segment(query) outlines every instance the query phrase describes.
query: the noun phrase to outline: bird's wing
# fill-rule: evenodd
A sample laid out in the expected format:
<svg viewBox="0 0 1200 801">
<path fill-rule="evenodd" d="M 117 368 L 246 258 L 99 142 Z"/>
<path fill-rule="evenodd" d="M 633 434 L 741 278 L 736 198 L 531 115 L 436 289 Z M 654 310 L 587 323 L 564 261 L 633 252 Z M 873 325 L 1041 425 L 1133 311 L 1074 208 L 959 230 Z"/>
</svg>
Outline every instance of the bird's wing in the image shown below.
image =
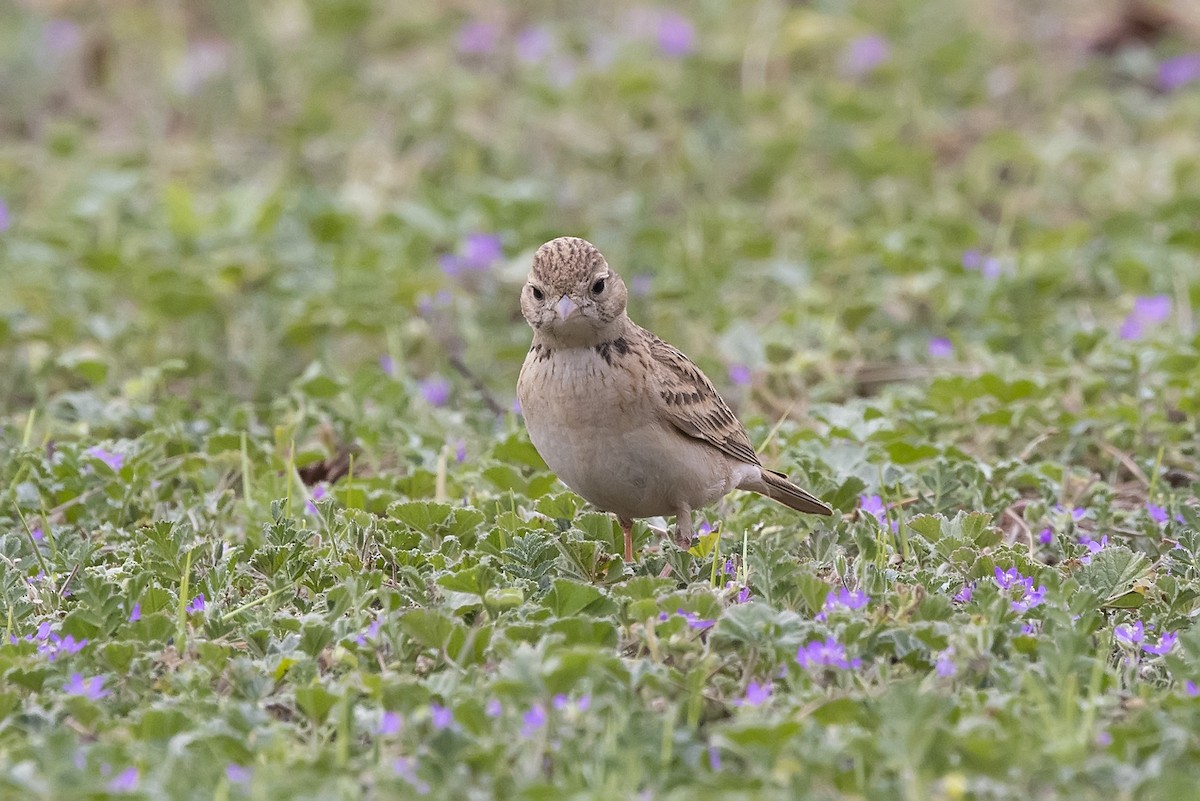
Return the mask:
<svg viewBox="0 0 1200 801">
<path fill-rule="evenodd" d="M 680 351 L 646 331 L 661 413 L 668 422 L 683 434 L 709 444 L 729 456 L 742 462 L 755 465 L 761 464 L 744 427 L 720 396 L 711 382 L 697 366 Z"/>
</svg>

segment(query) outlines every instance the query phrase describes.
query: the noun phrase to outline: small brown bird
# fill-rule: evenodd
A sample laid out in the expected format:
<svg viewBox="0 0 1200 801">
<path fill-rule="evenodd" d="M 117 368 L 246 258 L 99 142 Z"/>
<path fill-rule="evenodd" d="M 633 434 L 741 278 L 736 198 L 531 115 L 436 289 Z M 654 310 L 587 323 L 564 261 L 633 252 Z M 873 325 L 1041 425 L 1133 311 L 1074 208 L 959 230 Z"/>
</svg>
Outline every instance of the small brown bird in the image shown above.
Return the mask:
<svg viewBox="0 0 1200 801">
<path fill-rule="evenodd" d="M 693 537 L 691 511 L 716 501 L 735 488 L 757 492 L 802 512 L 831 516 L 832 508 L 776 472 L 762 466 L 745 429 L 701 370 L 681 352 L 630 320 L 626 312 L 628 294 L 624 282 L 592 244 L 580 238 L 560 237 L 539 247 L 521 295 L 521 312 L 535 333 L 516 389 L 531 441 L 548 465 L 564 483 L 598 508 L 616 514 L 624 532 L 625 561 L 633 561 L 632 524 L 635 518 L 676 515 L 676 543 L 689 548 Z"/>
</svg>

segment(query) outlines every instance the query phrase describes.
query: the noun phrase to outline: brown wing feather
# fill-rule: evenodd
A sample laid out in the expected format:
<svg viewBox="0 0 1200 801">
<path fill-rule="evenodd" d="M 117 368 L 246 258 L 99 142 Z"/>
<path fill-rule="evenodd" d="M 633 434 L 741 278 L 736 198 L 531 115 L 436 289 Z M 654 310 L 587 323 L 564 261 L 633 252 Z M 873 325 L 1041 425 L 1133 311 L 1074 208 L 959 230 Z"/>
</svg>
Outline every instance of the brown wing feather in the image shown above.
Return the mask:
<svg viewBox="0 0 1200 801">
<path fill-rule="evenodd" d="M 684 434 L 707 443 L 733 458 L 749 464 L 760 465 L 760 461 L 752 446 L 745 428 L 720 396 L 711 382 L 697 366 L 680 351 L 649 332 L 645 332 L 651 357 L 661 369 L 656 371 L 664 415 L 673 426 Z"/>
</svg>

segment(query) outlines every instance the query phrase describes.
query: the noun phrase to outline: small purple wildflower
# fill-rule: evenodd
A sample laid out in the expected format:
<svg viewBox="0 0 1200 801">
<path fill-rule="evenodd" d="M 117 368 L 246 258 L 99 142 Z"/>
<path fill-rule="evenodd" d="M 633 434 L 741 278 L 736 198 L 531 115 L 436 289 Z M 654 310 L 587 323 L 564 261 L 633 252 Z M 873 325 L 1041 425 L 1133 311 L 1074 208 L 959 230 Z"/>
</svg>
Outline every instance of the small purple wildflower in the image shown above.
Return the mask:
<svg viewBox="0 0 1200 801">
<path fill-rule="evenodd" d="M 988 256 L 983 262 L 981 270 L 984 277 L 989 280 L 994 280 L 1000 277 L 1003 272 L 1003 264 L 998 257 Z"/>
<path fill-rule="evenodd" d="M 1144 652 L 1154 655 L 1162 656 L 1170 652 L 1178 640 L 1176 632 L 1163 633 L 1158 643 L 1154 645 L 1144 643 L 1141 647 Z"/>
<path fill-rule="evenodd" d="M 185 608 L 188 613 L 203 613 L 206 608 L 206 599 L 204 593 L 200 593 L 190 601 Z"/>
<path fill-rule="evenodd" d="M 562 711 L 566 709 L 570 706 L 570 700 L 568 696 L 560 693 L 555 695 L 552 699 L 552 706 L 557 711 Z"/>
<path fill-rule="evenodd" d="M 1050 527 L 1046 527 L 1039 532 L 1038 538 L 1040 543 L 1044 545 L 1048 545 L 1052 543 L 1054 538 L 1053 535 L 1053 531 Z"/>
<path fill-rule="evenodd" d="M 690 54 L 695 48 L 696 33 L 694 24 L 687 18 L 676 12 L 665 12 L 660 17 L 657 24 L 656 37 L 660 51 L 667 56 L 677 58 Z"/>
<path fill-rule="evenodd" d="M 4 198 L 0 198 L 0 234 L 8 231 L 11 225 L 11 217 L 9 207 Z"/>
<path fill-rule="evenodd" d="M 734 363 L 728 366 L 728 374 L 730 382 L 736 386 L 749 386 L 752 382 L 752 374 L 750 370 L 746 365 L 738 363 Z"/>
<path fill-rule="evenodd" d="M 1172 92 L 1194 81 L 1200 80 L 1200 53 L 1188 53 L 1165 60 L 1159 65 L 1158 74 L 1158 87 L 1165 92 Z"/>
<path fill-rule="evenodd" d="M 860 499 L 861 508 L 863 512 L 875 516 L 878 520 L 882 521 L 886 513 L 886 508 L 879 495 L 862 495 Z"/>
<path fill-rule="evenodd" d="M 454 719 L 452 710 L 433 701 L 430 705 L 431 722 L 435 731 L 441 731 L 453 725 Z"/>
<path fill-rule="evenodd" d="M 1114 635 L 1116 639 L 1131 645 L 1138 645 L 1142 643 L 1144 639 L 1144 625 L 1141 621 L 1137 621 L 1132 626 L 1120 625 L 1114 629 Z"/>
<path fill-rule="evenodd" d="M 963 252 L 961 259 L 961 266 L 966 270 L 979 270 L 982 266 L 984 258 L 982 252 L 978 249 L 972 248 Z"/>
<path fill-rule="evenodd" d="M 1150 517 L 1155 523 L 1162 524 L 1168 522 L 1169 518 L 1169 514 L 1163 507 L 1147 502 L 1146 507 L 1147 512 Z"/>
<path fill-rule="evenodd" d="M 141 618 L 141 613 L 140 602 L 135 602 L 128 616 L 128 622 L 138 622 Z"/>
<path fill-rule="evenodd" d="M 934 337 L 929 339 L 927 347 L 928 355 L 932 358 L 938 359 L 947 358 L 952 358 L 954 354 L 954 347 L 948 338 L 940 337 Z"/>
<path fill-rule="evenodd" d="M 750 586 L 743 586 L 737 596 L 737 603 L 742 604 L 747 602 L 750 598 Z"/>
<path fill-rule="evenodd" d="M 45 536 L 42 527 L 33 527 L 30 531 L 30 535 L 35 542 L 42 542 Z"/>
<path fill-rule="evenodd" d="M 1100 541 L 1096 541 L 1085 535 L 1081 535 L 1079 539 L 1081 544 L 1087 548 L 1088 553 L 1080 557 L 1080 562 L 1086 565 L 1091 563 L 1093 555 L 1100 552 L 1108 544 L 1108 535 L 1103 535 Z"/>
<path fill-rule="evenodd" d="M 396 373 L 396 367 L 395 362 L 392 356 L 385 354 L 379 357 L 379 365 L 384 374 L 390 377 L 395 377 Z"/>
<path fill-rule="evenodd" d="M 88 642 L 87 638 L 77 641 L 69 634 L 64 638 L 55 633 L 51 633 L 38 647 L 38 654 L 47 657 L 48 661 L 53 662 L 61 655 L 70 655 L 79 652 Z"/>
<path fill-rule="evenodd" d="M 651 294 L 653 287 L 653 276 L 648 274 L 640 273 L 632 276 L 629 283 L 630 292 L 636 297 L 645 297 Z"/>
<path fill-rule="evenodd" d="M 1171 298 L 1165 294 L 1155 296 L 1143 296 L 1135 299 L 1133 309 L 1121 326 L 1118 333 L 1121 338 L 1127 340 L 1138 340 L 1144 336 L 1147 328 L 1160 324 L 1168 320 L 1171 314 L 1172 306 Z"/>
<path fill-rule="evenodd" d="M 702 619 L 697 614 L 680 609 L 677 610 L 677 614 L 681 616 L 686 620 L 689 627 L 693 629 L 702 630 L 709 628 L 714 625 L 716 621 L 711 619 Z"/>
<path fill-rule="evenodd" d="M 494 51 L 498 43 L 500 32 L 498 27 L 491 23 L 473 20 L 466 23 L 459 29 L 457 37 L 457 46 L 460 53 L 477 55 L 490 53 Z"/>
<path fill-rule="evenodd" d="M 815 641 L 799 648 L 796 658 L 797 663 L 803 668 L 811 670 L 823 667 L 833 667 L 841 669 L 850 669 L 860 667 L 862 663 L 860 658 L 848 659 L 844 646 L 832 638 L 828 638 L 824 641 Z"/>
<path fill-rule="evenodd" d="M 994 568 L 995 580 L 1000 588 L 1006 590 L 1014 586 L 1023 583 L 1024 579 L 1021 573 L 1014 567 L 1008 569 L 1003 571 L 998 567 Z"/>
<path fill-rule="evenodd" d="M 1024 595 L 1018 600 L 1011 601 L 1011 607 L 1014 612 L 1023 613 L 1043 603 L 1047 591 L 1044 585 L 1040 585 L 1035 589 L 1032 584 L 1032 579 L 1026 578 L 1024 586 Z"/>
<path fill-rule="evenodd" d="M 123 454 L 110 452 L 99 446 L 94 446 L 86 451 L 88 455 L 106 464 L 109 468 L 115 472 L 119 471 L 123 464 L 125 458 Z"/>
<path fill-rule="evenodd" d="M 63 687 L 63 691 L 71 695 L 79 695 L 94 701 L 107 696 L 109 692 L 103 688 L 104 676 L 96 676 L 85 679 L 78 673 L 72 673 L 68 681 Z"/>
<path fill-rule="evenodd" d="M 485 713 L 488 717 L 497 718 L 503 714 L 503 704 L 497 699 L 490 699 L 485 706 Z"/>
<path fill-rule="evenodd" d="M 1194 680 L 1187 680 L 1184 685 L 1185 693 L 1190 697 L 1195 697 L 1200 696 L 1200 688 Z"/>
<path fill-rule="evenodd" d="M 719 749 L 714 745 L 710 745 L 707 750 L 709 766 L 712 771 L 717 772 L 721 770 L 722 764 Z"/>
<path fill-rule="evenodd" d="M 585 694 L 576 701 L 575 708 L 579 713 L 583 713 L 590 709 L 591 703 L 591 696 Z"/>
<path fill-rule="evenodd" d="M 503 255 L 502 243 L 499 236 L 495 234 L 476 232 L 467 235 L 462 246 L 461 264 L 469 270 L 479 272 L 486 271 L 496 262 L 502 259 Z"/>
<path fill-rule="evenodd" d="M 136 791 L 138 787 L 140 779 L 140 774 L 137 768 L 131 767 L 121 772 L 108 783 L 107 787 L 110 792 L 119 793 L 131 793 Z"/>
<path fill-rule="evenodd" d="M 456 463 L 461 464 L 467 459 L 467 449 L 466 442 L 460 439 L 456 441 L 454 454 Z"/>
<path fill-rule="evenodd" d="M 430 785 L 424 781 L 420 779 L 416 772 L 416 762 L 414 758 L 410 757 L 399 757 L 393 761 L 393 770 L 396 775 L 408 783 L 419 795 L 424 795 L 430 792 Z"/>
<path fill-rule="evenodd" d="M 248 768 L 232 762 L 227 764 L 225 771 L 226 779 L 232 784 L 245 784 L 249 782 L 252 776 L 252 770 Z"/>
<path fill-rule="evenodd" d="M 957 666 L 953 660 L 954 651 L 953 647 L 949 647 L 938 654 L 935 664 L 935 671 L 937 675 L 944 678 L 953 677 L 957 672 Z"/>
<path fill-rule="evenodd" d="M 734 575 L 737 569 L 735 560 L 731 557 L 724 562 L 723 571 L 725 575 Z"/>
<path fill-rule="evenodd" d="M 754 707 L 760 706 L 768 701 L 772 692 L 772 685 L 769 681 L 762 684 L 755 682 L 750 682 L 747 687 L 744 697 L 734 701 L 735 705 Z"/>
<path fill-rule="evenodd" d="M 377 732 L 380 736 L 390 736 L 398 734 L 401 730 L 403 723 L 402 717 L 397 713 L 393 711 L 385 711 L 381 717 Z"/>
<path fill-rule="evenodd" d="M 323 484 L 316 484 L 311 489 L 309 493 L 310 499 L 306 501 L 305 508 L 306 513 L 312 516 L 318 516 L 319 512 L 314 502 L 324 499 L 327 494 L 327 490 Z"/>
<path fill-rule="evenodd" d="M 1036 634 L 1036 626 L 1032 623 L 1026 622 L 1021 625 L 1020 630 L 1022 634 L 1028 636 L 1032 636 Z"/>
<path fill-rule="evenodd" d="M 515 415 L 520 416 L 523 414 L 519 398 L 514 398 L 511 408 L 512 413 Z"/>
<path fill-rule="evenodd" d="M 829 613 L 840 609 L 857 610 L 865 607 L 869 601 L 869 596 L 859 590 L 851 592 L 844 587 L 839 587 L 835 590 L 831 590 L 827 596 L 822 611 L 815 616 L 815 620 L 822 621 L 826 620 Z"/>
<path fill-rule="evenodd" d="M 448 403 L 452 386 L 449 381 L 439 376 L 433 376 L 419 383 L 419 391 L 423 399 L 433 407 L 443 407 Z"/>
<path fill-rule="evenodd" d="M 553 42 L 551 35 L 544 27 L 532 26 L 524 29 L 518 33 L 515 42 L 516 56 L 522 62 L 528 64 L 537 64 L 543 62 L 552 50 Z"/>
<path fill-rule="evenodd" d="M 707 520 L 701 521 L 696 530 L 696 536 L 702 537 L 712 533 L 713 529 L 712 525 Z"/>
<path fill-rule="evenodd" d="M 1094 740 L 1097 746 L 1102 747 L 1108 747 L 1112 742 L 1112 736 L 1107 730 L 1101 730 L 1096 733 Z"/>
<path fill-rule="evenodd" d="M 536 703 L 523 715 L 521 732 L 523 736 L 527 738 L 531 736 L 546 725 L 547 719 L 546 710 L 540 703 Z"/>
<path fill-rule="evenodd" d="M 960 603 L 967 603 L 971 601 L 973 594 L 974 582 L 970 582 L 963 585 L 963 587 L 951 599 Z"/>
<path fill-rule="evenodd" d="M 868 35 L 853 40 L 847 47 L 842 57 L 841 64 L 842 71 L 846 76 L 857 78 L 865 76 L 889 60 L 891 55 L 890 44 L 880 35 Z"/>
</svg>

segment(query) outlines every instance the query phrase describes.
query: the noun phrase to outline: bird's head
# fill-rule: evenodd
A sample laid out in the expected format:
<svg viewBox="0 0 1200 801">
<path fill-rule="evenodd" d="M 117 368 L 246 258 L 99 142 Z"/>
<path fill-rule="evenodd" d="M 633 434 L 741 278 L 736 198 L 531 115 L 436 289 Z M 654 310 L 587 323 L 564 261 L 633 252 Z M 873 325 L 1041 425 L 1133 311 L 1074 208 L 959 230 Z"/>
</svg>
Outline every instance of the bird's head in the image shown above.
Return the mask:
<svg viewBox="0 0 1200 801">
<path fill-rule="evenodd" d="M 624 283 L 618 274 L 610 268 L 604 257 L 591 243 L 577 237 L 561 237 L 543 244 L 535 254 L 531 270 L 521 296 L 521 311 L 530 326 L 551 344 L 562 347 L 590 346 L 614 338 L 624 326 L 628 293 Z"/>
</svg>

